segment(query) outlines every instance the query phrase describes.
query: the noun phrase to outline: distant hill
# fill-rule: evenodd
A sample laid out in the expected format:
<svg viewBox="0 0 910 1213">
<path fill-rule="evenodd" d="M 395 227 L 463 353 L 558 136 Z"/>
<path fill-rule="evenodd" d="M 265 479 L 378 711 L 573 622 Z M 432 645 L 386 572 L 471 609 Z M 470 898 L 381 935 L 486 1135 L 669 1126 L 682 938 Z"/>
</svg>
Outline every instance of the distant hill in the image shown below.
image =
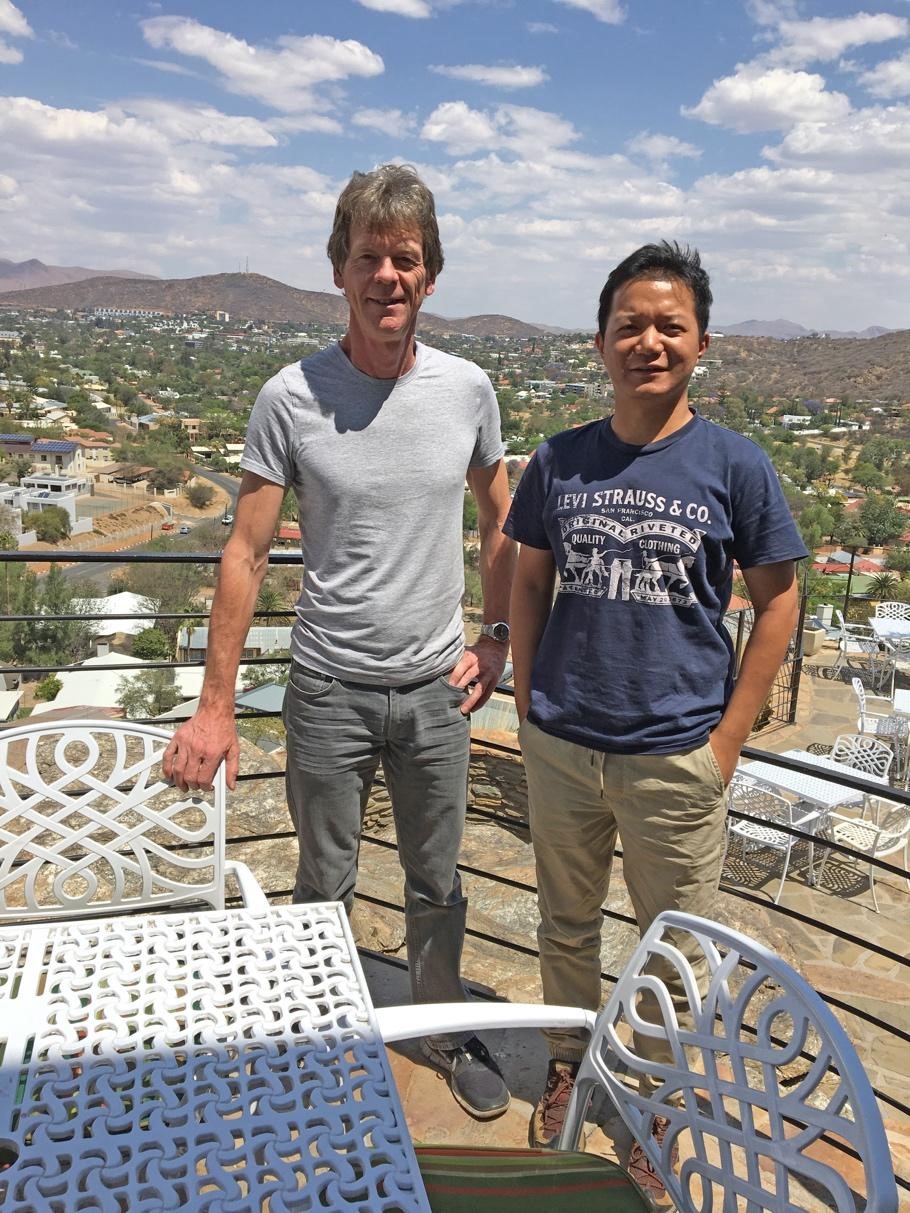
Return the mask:
<svg viewBox="0 0 910 1213">
<path fill-rule="evenodd" d="M 131 270 L 108 270 L 104 271 L 76 266 L 58 266 L 48 265 L 35 258 L 19 262 L 0 258 L 0 293 L 67 284 L 103 275 L 114 278 L 139 279 L 149 279 L 154 276 L 139 273 Z"/>
<path fill-rule="evenodd" d="M 24 308 L 53 308 L 86 310 L 101 306 L 149 309 L 182 314 L 228 312 L 232 320 L 257 322 L 345 324 L 348 316 L 347 304 L 341 296 L 295 288 L 268 277 L 253 273 L 230 273 L 183 279 L 128 279 L 106 275 L 63 285 L 16 291 L 8 289 L 0 276 L 0 304 Z M 450 320 L 421 311 L 420 328 L 428 333 L 449 334 L 465 333 L 477 336 L 531 336 L 544 334 L 546 329 L 505 316 L 491 315 Z"/>
<path fill-rule="evenodd" d="M 810 330 L 797 323 L 781 318 L 774 321 L 751 320 L 728 325 L 712 325 L 712 329 L 728 336 L 743 336 L 766 337 L 782 340 L 818 336 L 837 338 L 846 338 L 869 339 L 894 331 L 880 326 L 870 326 L 860 331 L 826 330 L 821 334 L 816 330 Z"/>
<path fill-rule="evenodd" d="M 720 368 L 708 364 L 710 389 L 725 387 L 732 392 L 747 388 L 765 395 L 797 396 L 804 399 L 849 396 L 854 399 L 897 399 L 904 402 L 910 401 L 910 330 L 899 330 L 866 339 L 810 337 L 787 341 L 766 337 L 714 337 L 706 357 L 721 359 Z"/>
</svg>

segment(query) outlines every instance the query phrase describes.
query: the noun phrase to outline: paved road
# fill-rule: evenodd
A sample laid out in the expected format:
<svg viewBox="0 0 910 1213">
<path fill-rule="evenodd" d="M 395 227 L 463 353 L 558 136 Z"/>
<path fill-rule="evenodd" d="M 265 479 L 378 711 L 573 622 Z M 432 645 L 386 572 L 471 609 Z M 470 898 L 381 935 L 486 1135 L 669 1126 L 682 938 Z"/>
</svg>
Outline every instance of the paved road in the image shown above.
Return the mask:
<svg viewBox="0 0 910 1213">
<path fill-rule="evenodd" d="M 81 586 L 93 586 L 102 590 L 106 588 L 113 573 L 124 566 L 123 561 L 117 561 L 115 557 L 109 562 L 78 563 L 63 569 L 64 575 L 70 582 L 77 583 Z M 235 510 L 239 487 L 239 479 L 235 476 L 197 467 L 196 472 L 197 477 L 207 480 L 228 494 L 231 502 L 230 511 Z M 139 545 L 122 551 L 131 552 L 141 551 L 144 545 Z M 213 520 L 207 518 L 196 523 L 192 529 L 208 523 Z"/>
</svg>

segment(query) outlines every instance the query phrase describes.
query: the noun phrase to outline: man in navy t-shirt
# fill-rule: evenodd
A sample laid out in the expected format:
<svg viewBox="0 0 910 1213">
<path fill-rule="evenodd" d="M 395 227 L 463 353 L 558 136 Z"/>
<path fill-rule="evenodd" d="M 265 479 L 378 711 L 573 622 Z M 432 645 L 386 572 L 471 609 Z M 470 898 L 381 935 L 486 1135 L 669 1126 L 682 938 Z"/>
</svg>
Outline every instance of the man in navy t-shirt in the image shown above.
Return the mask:
<svg viewBox="0 0 910 1213">
<path fill-rule="evenodd" d="M 768 458 L 752 441 L 700 418 L 688 403 L 688 380 L 708 346 L 709 282 L 696 251 L 665 243 L 641 247 L 612 271 L 601 295 L 596 343 L 615 390 L 613 416 L 560 434 L 539 447 L 519 485 L 505 531 L 522 544 L 511 607 L 515 696 L 528 781 L 541 917 L 538 939 L 545 1001 L 597 1009 L 600 1003 L 600 929 L 617 832 L 621 837 L 626 882 L 641 931 L 665 908 L 710 915 L 719 880 L 724 838 L 724 790 L 787 649 L 797 615 L 795 561 L 807 555 Z M 551 1059 L 546 1088 L 531 1123 L 532 1145 L 555 1144 L 586 1040 L 583 1033 L 548 1032 Z M 722 621 L 731 596 L 734 560 L 740 566 L 756 618 L 734 686 L 732 644 Z M 639 1147 L 629 1162 L 634 1177 L 657 1197 L 662 1188 Z"/>
</svg>

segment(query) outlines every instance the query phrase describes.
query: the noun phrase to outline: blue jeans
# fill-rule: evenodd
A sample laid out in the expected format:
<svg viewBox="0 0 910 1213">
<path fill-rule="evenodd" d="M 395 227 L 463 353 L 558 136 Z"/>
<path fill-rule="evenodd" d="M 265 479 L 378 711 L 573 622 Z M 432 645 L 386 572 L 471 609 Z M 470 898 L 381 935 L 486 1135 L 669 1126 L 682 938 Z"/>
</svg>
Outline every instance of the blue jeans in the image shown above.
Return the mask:
<svg viewBox="0 0 910 1213">
<path fill-rule="evenodd" d="M 385 687 L 342 681 L 293 663 L 282 713 L 287 730 L 287 800 L 298 837 L 300 854 L 294 892 L 295 903 L 339 899 L 350 912 L 353 905 L 363 814 L 380 760 L 390 793 L 405 884 L 406 941 L 413 1001 L 417 1002 L 464 1001 L 460 970 L 467 904 L 456 867 L 465 821 L 470 737 L 469 719 L 459 710 L 466 693 L 442 677 L 400 687 Z M 440 1048 L 455 1048 L 466 1036 L 433 1038 Z"/>
</svg>

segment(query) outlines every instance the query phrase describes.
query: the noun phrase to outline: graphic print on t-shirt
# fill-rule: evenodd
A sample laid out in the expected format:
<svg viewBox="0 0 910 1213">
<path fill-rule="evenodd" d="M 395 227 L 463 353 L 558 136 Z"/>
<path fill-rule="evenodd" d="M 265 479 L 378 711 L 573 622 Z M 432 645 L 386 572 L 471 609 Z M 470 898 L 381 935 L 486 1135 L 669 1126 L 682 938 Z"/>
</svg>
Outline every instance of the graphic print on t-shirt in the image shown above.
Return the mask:
<svg viewBox="0 0 910 1213">
<path fill-rule="evenodd" d="M 617 489 L 586 493 L 561 495 L 556 510 L 579 506 L 583 512 L 559 514 L 559 523 L 565 556 L 558 593 L 636 602 L 656 606 L 687 606 L 695 604 L 696 596 L 688 575 L 701 545 L 704 531 L 689 527 L 680 517 L 686 512 L 707 522 L 707 509 L 668 500 L 653 492 L 636 489 Z"/>
</svg>

